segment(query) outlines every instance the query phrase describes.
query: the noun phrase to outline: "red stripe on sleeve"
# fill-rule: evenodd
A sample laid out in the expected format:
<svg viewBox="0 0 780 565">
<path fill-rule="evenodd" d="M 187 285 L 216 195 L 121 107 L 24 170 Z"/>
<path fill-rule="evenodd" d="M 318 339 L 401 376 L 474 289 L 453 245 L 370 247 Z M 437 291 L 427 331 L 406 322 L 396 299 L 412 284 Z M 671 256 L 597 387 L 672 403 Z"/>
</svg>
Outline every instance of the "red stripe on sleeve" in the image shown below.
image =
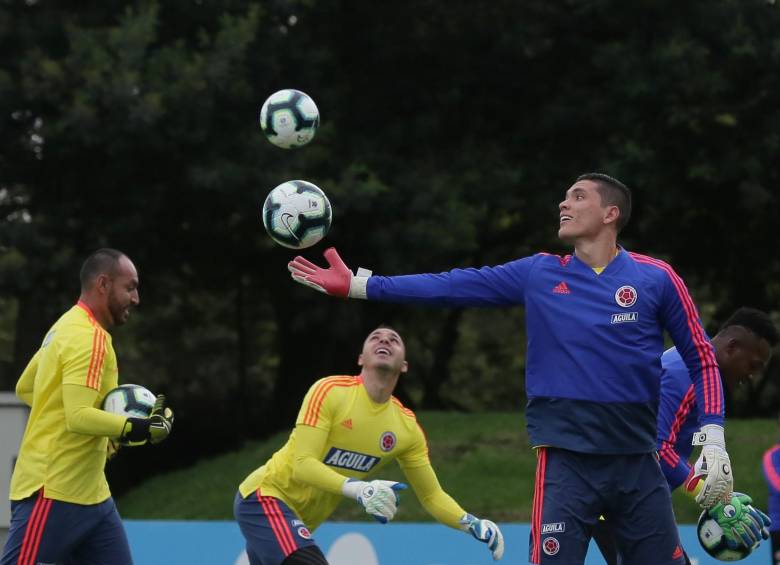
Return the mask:
<svg viewBox="0 0 780 565">
<path fill-rule="evenodd" d="M 704 414 L 720 414 L 722 410 L 721 400 L 722 394 L 718 394 L 721 390 L 721 385 L 713 348 L 704 335 L 703 329 L 699 323 L 695 307 L 689 294 L 682 280 L 669 265 L 654 258 L 630 252 L 630 256 L 640 263 L 650 264 L 659 268 L 665 272 L 672 282 L 686 314 L 687 324 L 690 331 L 692 340 L 698 353 L 702 372 L 705 405 L 703 409 Z"/>
<path fill-rule="evenodd" d="M 96 351 L 99 345 L 99 331 L 96 326 L 93 333 L 93 339 L 91 352 L 90 361 L 85 382 L 86 386 L 90 386 L 90 382 L 97 356 Z"/>
<path fill-rule="evenodd" d="M 101 385 L 103 370 L 104 363 L 106 351 L 106 344 L 107 338 L 105 332 L 101 332 L 101 341 L 100 356 L 96 365 L 95 375 L 93 381 L 93 389 L 99 390 Z"/>
<path fill-rule="evenodd" d="M 96 327 L 93 336 L 93 345 L 89 368 L 87 375 L 86 386 L 99 390 L 99 386 L 102 374 L 102 368 L 105 355 L 106 343 L 106 334 L 101 330 Z"/>
<path fill-rule="evenodd" d="M 691 385 L 679 406 L 673 421 L 668 438 L 664 439 L 664 444 L 658 454 L 671 466 L 674 467 L 679 463 L 679 456 L 676 452 L 673 447 L 682 426 L 690 412 L 695 402 L 695 390 L 693 385 Z"/>
<path fill-rule="evenodd" d="M 310 426 L 315 426 L 318 421 L 321 408 L 325 398 L 330 390 L 335 386 L 355 386 L 360 383 L 353 377 L 334 377 L 325 380 L 318 385 L 310 401 L 304 418 L 303 423 Z"/>
<path fill-rule="evenodd" d="M 770 483 L 774 490 L 780 492 L 780 476 L 774 464 L 773 457 L 776 452 L 780 450 L 780 446 L 776 446 L 766 451 L 763 457 L 763 465 L 765 474 L 769 483 Z"/>
</svg>

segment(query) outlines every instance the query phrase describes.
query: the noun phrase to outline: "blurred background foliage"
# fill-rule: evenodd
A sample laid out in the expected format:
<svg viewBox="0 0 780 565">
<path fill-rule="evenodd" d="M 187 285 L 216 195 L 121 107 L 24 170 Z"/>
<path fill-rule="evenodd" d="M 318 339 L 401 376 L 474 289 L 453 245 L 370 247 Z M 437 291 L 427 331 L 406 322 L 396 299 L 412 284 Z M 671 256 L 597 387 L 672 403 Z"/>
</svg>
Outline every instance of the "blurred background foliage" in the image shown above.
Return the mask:
<svg viewBox="0 0 780 565">
<path fill-rule="evenodd" d="M 318 184 L 329 195 L 335 215 L 331 235 L 305 255 L 316 261 L 327 244 L 336 246 L 351 267 L 365 266 L 380 274 L 424 272 L 502 262 L 539 251 L 565 252 L 556 238 L 557 204 L 577 174 L 597 170 L 622 178 L 635 192 L 634 218 L 620 239 L 626 247 L 670 261 L 688 283 L 710 334 L 739 305 L 763 308 L 780 320 L 780 258 L 775 223 L 780 215 L 780 35 L 780 6 L 757 0 L 636 1 L 599 0 L 455 2 L 423 0 L 381 3 L 334 0 L 74 2 L 1 0 L 0 17 L 0 388 L 10 389 L 49 325 L 77 299 L 79 266 L 88 252 L 106 245 L 124 250 L 141 270 L 141 304 L 130 323 L 114 332 L 122 379 L 168 394 L 177 411 L 177 432 L 163 450 L 153 452 L 160 468 L 174 468 L 291 425 L 305 389 L 323 374 L 353 373 L 364 334 L 381 321 L 395 325 L 407 339 L 411 369 L 398 391 L 402 400 L 417 409 L 510 410 L 523 408 L 524 332 L 522 310 L 441 310 L 332 300 L 290 282 L 285 265 L 293 254 L 273 244 L 263 231 L 258 210 L 270 188 L 298 177 Z M 292 86 L 310 94 L 320 107 L 322 127 L 309 147 L 281 151 L 264 140 L 257 123 L 258 108 L 271 92 Z M 773 417 L 780 406 L 779 362 L 775 359 L 763 379 L 729 395 L 729 417 Z M 111 477 L 116 491 L 128 487 L 153 454 L 144 451 Z"/>
</svg>

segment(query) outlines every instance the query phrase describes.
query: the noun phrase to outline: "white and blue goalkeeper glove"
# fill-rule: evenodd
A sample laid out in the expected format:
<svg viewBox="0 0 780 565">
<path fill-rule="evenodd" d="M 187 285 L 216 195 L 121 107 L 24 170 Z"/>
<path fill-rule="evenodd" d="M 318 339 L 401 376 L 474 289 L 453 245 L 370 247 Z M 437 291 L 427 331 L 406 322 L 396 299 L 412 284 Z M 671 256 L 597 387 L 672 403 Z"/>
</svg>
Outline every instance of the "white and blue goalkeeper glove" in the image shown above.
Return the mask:
<svg viewBox="0 0 780 565">
<path fill-rule="evenodd" d="M 342 493 L 346 496 L 354 499 L 371 515 L 382 524 L 392 520 L 395 515 L 400 498 L 397 492 L 407 488 L 407 484 L 393 481 L 377 480 L 367 482 L 354 479 L 347 479 L 342 486 Z"/>
<path fill-rule="evenodd" d="M 703 425 L 699 432 L 694 435 L 692 445 L 702 445 L 701 453 L 685 483 L 685 488 L 689 491 L 693 491 L 699 482 L 702 478 L 704 482 L 700 491 L 695 497 L 696 502 L 703 508 L 708 509 L 726 500 L 733 490 L 733 476 L 729 457 L 725 449 L 724 428 L 714 424 Z"/>
<path fill-rule="evenodd" d="M 460 520 L 460 528 L 469 533 L 478 540 L 487 544 L 492 556 L 493 560 L 497 561 L 502 558 L 504 551 L 504 545 L 503 536 L 499 528 L 494 522 L 484 519 L 479 519 L 472 515 L 467 513 Z"/>
</svg>

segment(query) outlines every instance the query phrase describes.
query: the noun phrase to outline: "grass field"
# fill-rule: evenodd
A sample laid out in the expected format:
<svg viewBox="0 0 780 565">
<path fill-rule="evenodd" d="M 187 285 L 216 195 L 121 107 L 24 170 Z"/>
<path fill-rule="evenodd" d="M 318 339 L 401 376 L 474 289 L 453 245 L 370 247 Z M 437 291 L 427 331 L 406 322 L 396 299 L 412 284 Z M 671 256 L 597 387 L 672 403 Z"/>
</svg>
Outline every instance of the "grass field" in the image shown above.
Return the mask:
<svg viewBox="0 0 780 565">
<path fill-rule="evenodd" d="M 524 418 L 518 413 L 480 413 L 476 414 L 420 412 L 418 418 L 428 435 L 432 461 L 443 487 L 469 512 L 495 520 L 526 522 L 530 520 L 535 464 L 534 452 L 528 447 Z M 232 520 L 232 502 L 238 485 L 248 473 L 261 464 L 286 441 L 287 432 L 260 442 L 249 442 L 240 450 L 197 463 L 189 468 L 153 478 L 117 500 L 123 518 L 146 519 Z M 761 457 L 764 451 L 776 441 L 777 426 L 774 420 L 733 420 L 727 424 L 727 446 L 733 464 L 737 490 L 750 494 L 759 507 L 765 510 L 767 493 L 761 470 Z M 404 497 L 396 521 L 427 521 L 429 518 L 410 491 Z M 679 523 L 693 523 L 700 512 L 694 502 L 681 493 L 674 493 L 675 508 Z M 333 520 L 364 520 L 365 515 L 357 504 L 344 501 L 333 516 Z M 393 465 L 381 478 L 400 480 L 404 479 L 397 466 Z"/>
</svg>

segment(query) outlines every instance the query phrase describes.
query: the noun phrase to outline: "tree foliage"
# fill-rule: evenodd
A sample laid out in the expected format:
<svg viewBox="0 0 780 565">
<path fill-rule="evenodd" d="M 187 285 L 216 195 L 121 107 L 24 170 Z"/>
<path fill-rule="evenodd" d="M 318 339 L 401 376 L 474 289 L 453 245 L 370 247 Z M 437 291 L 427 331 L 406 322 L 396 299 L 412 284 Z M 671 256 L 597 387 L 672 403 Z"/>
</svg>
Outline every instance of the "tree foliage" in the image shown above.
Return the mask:
<svg viewBox="0 0 780 565">
<path fill-rule="evenodd" d="M 367 3 L 284 0 L 263 3 L 171 1 L 78 3 L 10 0 L 0 3 L 0 306 L 0 385 L 10 388 L 46 329 L 77 296 L 77 270 L 84 256 L 99 246 L 113 246 L 128 252 L 140 269 L 142 303 L 132 322 L 115 333 L 122 377 L 168 393 L 178 409 L 178 433 L 163 457 L 172 466 L 292 423 L 300 398 L 312 381 L 328 373 L 352 373 L 363 335 L 377 322 L 394 323 L 407 338 L 412 369 L 398 392 L 411 406 L 470 409 L 522 407 L 523 328 L 521 311 L 453 311 L 334 301 L 291 283 L 284 268 L 291 255 L 264 236 L 258 210 L 268 190 L 284 181 L 301 177 L 324 188 L 334 208 L 334 226 L 326 241 L 305 254 L 316 261 L 324 245 L 335 245 L 353 268 L 363 264 L 381 274 L 445 270 L 451 267 L 498 263 L 541 250 L 562 251 L 555 237 L 558 201 L 577 174 L 597 169 L 620 177 L 634 189 L 635 213 L 622 242 L 628 247 L 670 260 L 689 284 L 710 332 L 738 305 L 752 305 L 780 314 L 780 267 L 774 221 L 780 212 L 779 181 L 780 8 L 758 0 L 619 2 L 612 0 L 465 3 L 432 1 Z M 323 116 L 315 142 L 303 149 L 285 152 L 267 143 L 257 125 L 257 111 L 267 95 L 287 86 L 312 94 Z M 772 415 L 780 400 L 776 361 L 762 382 L 735 395 L 730 414 Z"/>
</svg>

